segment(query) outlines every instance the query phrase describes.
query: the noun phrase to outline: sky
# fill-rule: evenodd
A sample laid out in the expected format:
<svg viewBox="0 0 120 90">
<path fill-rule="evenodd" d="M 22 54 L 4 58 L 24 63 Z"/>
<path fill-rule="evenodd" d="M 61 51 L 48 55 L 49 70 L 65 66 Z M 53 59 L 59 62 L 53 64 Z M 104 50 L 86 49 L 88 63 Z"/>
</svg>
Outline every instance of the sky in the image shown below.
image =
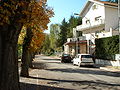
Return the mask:
<svg viewBox="0 0 120 90">
<path fill-rule="evenodd" d="M 51 21 L 48 25 L 48 30 L 44 31 L 47 33 L 49 33 L 49 28 L 50 24 L 56 24 L 56 23 L 60 24 L 65 17 L 66 21 L 68 21 L 71 15 L 74 15 L 74 13 L 80 13 L 81 10 L 84 6 L 87 0 L 47 0 L 47 2 L 48 6 L 52 7 L 55 15 L 54 16 L 54 17 L 50 19 Z"/>
</svg>

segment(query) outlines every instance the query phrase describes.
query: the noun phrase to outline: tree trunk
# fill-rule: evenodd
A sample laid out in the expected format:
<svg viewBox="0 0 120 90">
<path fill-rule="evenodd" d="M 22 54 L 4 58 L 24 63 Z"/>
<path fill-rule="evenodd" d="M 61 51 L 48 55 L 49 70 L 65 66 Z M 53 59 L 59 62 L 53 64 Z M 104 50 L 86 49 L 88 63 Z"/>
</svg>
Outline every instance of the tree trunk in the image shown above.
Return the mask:
<svg viewBox="0 0 120 90">
<path fill-rule="evenodd" d="M 1 30 L 0 33 L 0 81 L 1 81 L 1 77 L 2 73 L 1 75 L 2 70 L 1 72 L 2 66 L 2 61 L 1 63 L 2 57 L 1 58 L 2 54 L 2 47 L 1 34 Z M 0 83 L 1 86 L 1 82 Z"/>
<path fill-rule="evenodd" d="M 33 60 L 33 53 L 31 51 L 30 53 L 29 56 L 30 54 L 29 59 L 30 59 L 29 66 L 31 68 L 33 68 L 32 62 Z"/>
<path fill-rule="evenodd" d="M 21 71 L 21 76 L 26 77 L 30 76 L 29 75 L 29 71 L 27 70 L 29 70 L 30 58 L 30 53 L 29 48 L 32 38 L 33 34 L 32 36 L 32 32 L 30 28 L 27 28 L 27 31 L 26 36 L 24 40 L 23 47 L 22 59 L 21 62 L 22 60 Z"/>
<path fill-rule="evenodd" d="M 0 27 L 0 90 L 19 90 L 19 82 L 18 67 L 17 49 L 17 47 L 18 37 L 21 30 L 22 25 L 18 24 L 17 25 L 13 24 L 14 25 L 7 25 L 3 27 Z"/>
</svg>

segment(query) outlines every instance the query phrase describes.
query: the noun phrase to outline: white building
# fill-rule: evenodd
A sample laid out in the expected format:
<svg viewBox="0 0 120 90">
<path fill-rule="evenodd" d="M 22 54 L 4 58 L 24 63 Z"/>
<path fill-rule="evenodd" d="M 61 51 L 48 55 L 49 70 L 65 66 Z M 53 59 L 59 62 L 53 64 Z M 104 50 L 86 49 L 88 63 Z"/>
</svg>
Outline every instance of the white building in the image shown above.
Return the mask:
<svg viewBox="0 0 120 90">
<path fill-rule="evenodd" d="M 119 34 L 118 29 L 118 19 L 119 21 L 118 14 L 118 5 L 115 3 L 108 2 L 104 1 L 94 0 L 88 0 L 86 4 L 79 15 L 82 17 L 82 25 L 80 25 L 73 29 L 73 36 L 76 37 L 76 33 L 74 32 L 78 31 L 82 31 L 84 39 L 84 40 L 86 39 L 87 41 L 86 46 L 86 50 L 88 50 L 82 53 L 87 53 L 93 54 L 95 50 L 95 39 L 98 38 L 111 37 L 111 36 Z M 65 51 L 67 51 L 67 53 L 70 53 L 70 48 L 71 48 L 67 43 L 68 43 L 70 42 L 67 42 L 65 45 Z M 78 48 L 76 49 L 80 48 L 80 50 L 83 50 L 83 46 L 79 46 L 79 40 L 77 45 L 76 43 L 75 46 Z M 82 39 L 81 41 L 83 41 Z M 66 48 L 67 46 L 67 50 Z M 77 49 L 76 51 L 78 51 Z M 79 52 L 81 53 L 83 52 Z"/>
</svg>

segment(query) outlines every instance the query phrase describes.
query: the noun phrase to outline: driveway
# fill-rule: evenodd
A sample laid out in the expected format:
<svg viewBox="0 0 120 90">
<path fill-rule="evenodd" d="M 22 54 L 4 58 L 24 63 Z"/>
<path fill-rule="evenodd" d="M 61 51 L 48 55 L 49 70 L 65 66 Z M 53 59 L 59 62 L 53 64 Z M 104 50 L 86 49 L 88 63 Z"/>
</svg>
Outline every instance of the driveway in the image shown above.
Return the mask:
<svg viewBox="0 0 120 90">
<path fill-rule="evenodd" d="M 59 59 L 54 57 L 49 57 L 45 56 L 37 55 L 34 62 L 33 61 L 34 68 L 32 69 L 30 69 L 30 76 L 29 78 L 25 78 L 21 77 L 20 79 L 21 85 L 22 90 L 120 90 L 120 72 L 111 72 L 102 70 L 98 68 L 89 67 L 81 66 L 83 67 L 73 66 L 72 63 L 61 63 Z"/>
</svg>

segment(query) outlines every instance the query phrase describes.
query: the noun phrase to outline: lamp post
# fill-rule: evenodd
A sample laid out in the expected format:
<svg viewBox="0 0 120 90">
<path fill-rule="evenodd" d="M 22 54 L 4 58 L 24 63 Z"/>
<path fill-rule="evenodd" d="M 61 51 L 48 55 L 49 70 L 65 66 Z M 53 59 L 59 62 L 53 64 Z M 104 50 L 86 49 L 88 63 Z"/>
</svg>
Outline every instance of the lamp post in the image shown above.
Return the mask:
<svg viewBox="0 0 120 90">
<path fill-rule="evenodd" d="M 77 34 L 77 28 L 76 30 L 76 56 L 78 53 L 78 40 L 77 37 L 78 39 Z"/>
<path fill-rule="evenodd" d="M 91 43 L 90 40 L 87 40 L 87 45 L 88 45 L 87 49 L 87 53 L 91 53 L 91 51 L 90 47 Z M 89 19 L 88 18 L 84 16 L 86 19 L 90 21 L 89 22 L 90 26 L 92 25 L 91 24 L 90 19 Z M 76 13 L 73 14 L 81 17 L 84 17 L 82 16 L 80 16 L 80 14 Z M 89 28 L 90 30 L 91 27 L 89 27 Z M 90 32 L 90 34 L 91 34 L 91 33 Z M 91 39 L 91 36 L 90 37 Z"/>
<path fill-rule="evenodd" d="M 77 47 L 77 29 L 75 28 L 73 28 L 74 32 L 75 44 L 75 55 L 79 54 L 78 53 L 77 50 L 78 52 Z"/>
<path fill-rule="evenodd" d="M 78 39 L 77 34 L 77 30 L 78 29 L 74 28 L 75 32 L 75 55 L 79 54 L 78 53 L 78 40 L 77 37 Z M 80 14 L 74 13 L 74 15 L 78 15 Z"/>
</svg>

